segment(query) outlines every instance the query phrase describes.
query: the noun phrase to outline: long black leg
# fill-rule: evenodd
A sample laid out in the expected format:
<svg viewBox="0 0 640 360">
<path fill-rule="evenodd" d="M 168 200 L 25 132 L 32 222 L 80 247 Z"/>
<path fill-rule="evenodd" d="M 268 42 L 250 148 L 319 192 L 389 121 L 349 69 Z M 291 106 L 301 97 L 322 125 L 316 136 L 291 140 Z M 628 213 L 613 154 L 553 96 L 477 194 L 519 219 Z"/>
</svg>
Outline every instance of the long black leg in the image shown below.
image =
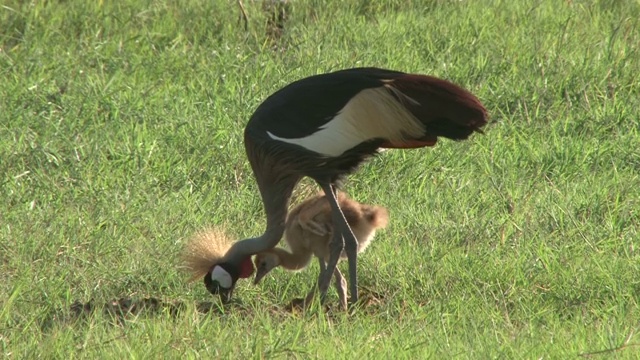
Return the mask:
<svg viewBox="0 0 640 360">
<path fill-rule="evenodd" d="M 329 284 L 331 277 L 335 270 L 343 248 L 345 249 L 349 265 L 349 280 L 351 296 L 351 303 L 354 304 L 358 301 L 357 276 L 357 241 L 340 208 L 336 195 L 335 189 L 333 185 L 320 183 L 320 185 L 324 191 L 331 206 L 332 210 L 332 219 L 334 226 L 334 232 L 332 241 L 330 245 L 330 257 L 326 272 L 322 274 L 319 280 L 319 286 L 321 293 L 321 300 L 324 300 Z"/>
<path fill-rule="evenodd" d="M 330 245 L 330 253 L 329 260 L 326 267 L 321 270 L 318 280 L 318 289 L 320 293 L 320 298 L 321 304 L 324 304 L 329 285 L 341 253 L 344 247 L 343 236 L 340 228 L 334 225 L 333 236 Z M 319 183 L 328 199 L 336 197 L 330 184 Z M 334 206 L 330 200 L 332 211 L 332 224 L 338 224 L 341 212 L 337 214 L 334 210 Z"/>
</svg>

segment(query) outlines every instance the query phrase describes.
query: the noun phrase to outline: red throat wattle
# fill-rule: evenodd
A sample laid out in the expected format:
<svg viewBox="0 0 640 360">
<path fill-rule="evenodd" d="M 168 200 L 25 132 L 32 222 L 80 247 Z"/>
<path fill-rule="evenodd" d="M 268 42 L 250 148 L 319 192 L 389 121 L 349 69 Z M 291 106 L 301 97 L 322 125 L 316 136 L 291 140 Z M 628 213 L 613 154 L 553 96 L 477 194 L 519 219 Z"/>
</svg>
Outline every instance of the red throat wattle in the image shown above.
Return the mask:
<svg viewBox="0 0 640 360">
<path fill-rule="evenodd" d="M 248 257 L 240 263 L 240 272 L 239 277 L 242 278 L 246 278 L 250 277 L 253 273 L 254 271 L 254 267 L 250 257 Z"/>
</svg>

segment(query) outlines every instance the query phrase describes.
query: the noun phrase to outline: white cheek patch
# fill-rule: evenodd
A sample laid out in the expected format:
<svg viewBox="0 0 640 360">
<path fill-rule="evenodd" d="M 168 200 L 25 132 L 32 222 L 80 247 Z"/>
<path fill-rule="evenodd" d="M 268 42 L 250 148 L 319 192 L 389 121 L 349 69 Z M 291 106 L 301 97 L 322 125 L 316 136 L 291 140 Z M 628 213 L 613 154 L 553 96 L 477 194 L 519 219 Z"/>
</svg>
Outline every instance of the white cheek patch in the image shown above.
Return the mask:
<svg viewBox="0 0 640 360">
<path fill-rule="evenodd" d="M 231 287 L 233 282 L 230 274 L 220 266 L 215 266 L 211 274 L 211 279 L 218 282 L 220 286 L 226 289 L 232 288 Z"/>
</svg>

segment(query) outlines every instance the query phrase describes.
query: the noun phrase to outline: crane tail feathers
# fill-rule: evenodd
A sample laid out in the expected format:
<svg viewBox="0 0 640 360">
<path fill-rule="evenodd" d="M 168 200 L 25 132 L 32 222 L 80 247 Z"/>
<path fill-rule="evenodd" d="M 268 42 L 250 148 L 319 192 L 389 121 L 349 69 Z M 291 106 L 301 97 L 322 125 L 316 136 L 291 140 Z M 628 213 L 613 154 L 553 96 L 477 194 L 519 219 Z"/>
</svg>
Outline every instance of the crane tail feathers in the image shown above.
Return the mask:
<svg viewBox="0 0 640 360">
<path fill-rule="evenodd" d="M 409 148 L 435 145 L 438 137 L 443 137 L 455 140 L 465 140 L 476 131 L 482 133 L 481 129 L 487 122 L 487 111 L 480 101 L 472 93 L 457 85 L 445 80 L 423 75 L 406 74 L 392 80 L 388 80 L 385 85 L 393 96 L 424 126 L 425 132 L 423 138 L 414 138 L 403 143 L 388 143 L 386 147 L 400 147 Z"/>
</svg>

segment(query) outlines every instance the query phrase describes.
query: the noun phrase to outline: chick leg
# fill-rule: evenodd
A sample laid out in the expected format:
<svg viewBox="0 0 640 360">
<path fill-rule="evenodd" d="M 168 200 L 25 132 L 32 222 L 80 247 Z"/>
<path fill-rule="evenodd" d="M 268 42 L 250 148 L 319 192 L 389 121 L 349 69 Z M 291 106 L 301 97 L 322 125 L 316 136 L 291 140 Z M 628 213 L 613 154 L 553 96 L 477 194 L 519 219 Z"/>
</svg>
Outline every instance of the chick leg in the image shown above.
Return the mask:
<svg viewBox="0 0 640 360">
<path fill-rule="evenodd" d="M 341 309 L 347 311 L 347 293 L 346 286 L 347 288 L 347 283 L 344 277 L 337 266 L 334 272 L 336 289 L 338 293 L 340 305 Z"/>
</svg>

